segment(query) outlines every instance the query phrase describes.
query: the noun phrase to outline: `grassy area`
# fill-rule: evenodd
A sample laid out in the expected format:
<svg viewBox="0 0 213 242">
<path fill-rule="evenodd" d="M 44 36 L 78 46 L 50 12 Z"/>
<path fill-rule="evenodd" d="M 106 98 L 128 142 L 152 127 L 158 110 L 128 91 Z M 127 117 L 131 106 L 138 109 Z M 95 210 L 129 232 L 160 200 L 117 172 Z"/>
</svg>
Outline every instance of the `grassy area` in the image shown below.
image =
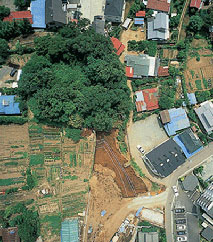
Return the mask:
<svg viewBox="0 0 213 242">
<path fill-rule="evenodd" d="M 208 83 L 206 79 L 204 77 L 203 80 L 203 84 L 206 90 L 208 87 Z"/>
<path fill-rule="evenodd" d="M 72 175 L 74 176 L 68 175 L 70 176 L 64 176 L 63 179 L 67 179 L 74 180 L 78 179 L 78 176 Z"/>
<path fill-rule="evenodd" d="M 141 169 L 134 160 L 131 160 L 131 164 L 134 169 L 139 175 L 141 177 L 145 177 L 145 176 Z"/>
<path fill-rule="evenodd" d="M 58 234 L 59 232 L 61 227 L 61 223 L 62 219 L 61 220 L 61 215 L 60 213 L 57 215 L 46 215 L 42 220 L 41 218 L 41 223 L 46 223 L 48 224 L 48 228 L 53 232 L 51 233 Z"/>
<path fill-rule="evenodd" d="M 20 183 L 23 183 L 24 181 L 22 177 L 17 177 L 19 178 L 12 178 L 4 179 L 0 179 L 0 186 L 7 186 Z"/>
<path fill-rule="evenodd" d="M 7 166 L 17 166 L 18 164 L 18 162 L 12 161 L 10 162 L 8 162 L 3 165 Z"/>
<path fill-rule="evenodd" d="M 32 166 L 39 165 L 43 165 L 44 163 L 44 158 L 43 154 L 34 154 L 30 156 L 30 165 Z"/>
<path fill-rule="evenodd" d="M 195 80 L 195 83 L 198 90 L 202 90 L 201 80 Z"/>
</svg>

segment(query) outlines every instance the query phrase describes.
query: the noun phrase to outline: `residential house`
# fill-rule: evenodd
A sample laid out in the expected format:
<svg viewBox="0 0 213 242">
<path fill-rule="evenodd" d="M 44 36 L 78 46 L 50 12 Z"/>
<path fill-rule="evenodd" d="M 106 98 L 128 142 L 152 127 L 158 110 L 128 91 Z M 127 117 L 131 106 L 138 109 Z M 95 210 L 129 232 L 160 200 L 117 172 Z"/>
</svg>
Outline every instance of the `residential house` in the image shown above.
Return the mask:
<svg viewBox="0 0 213 242">
<path fill-rule="evenodd" d="M 170 10 L 170 3 L 166 0 L 148 0 L 148 2 L 146 8 L 158 11 L 159 12 L 164 12 L 168 14 Z"/>
<path fill-rule="evenodd" d="M 20 242 L 20 238 L 18 234 L 18 228 L 16 227 L 11 227 L 7 228 L 0 228 L 0 235 L 2 238 L 2 242 Z"/>
<path fill-rule="evenodd" d="M 78 223 L 78 219 L 67 219 L 63 221 L 61 225 L 61 242 L 79 242 L 79 232 Z"/>
<path fill-rule="evenodd" d="M 163 177 L 167 177 L 169 175 L 181 165 L 186 161 L 185 157 L 181 149 L 173 139 L 170 139 L 165 142 L 161 144 L 148 153 L 146 155 L 144 161 L 154 174 L 163 178 Z"/>
<path fill-rule="evenodd" d="M 202 1 L 200 0 L 191 0 L 190 5 L 191 9 L 192 7 L 195 8 L 200 9 L 202 5 Z"/>
<path fill-rule="evenodd" d="M 33 22 L 32 27 L 36 29 L 44 29 L 46 28 L 45 17 L 45 0 L 33 0 L 32 2 L 31 0 L 30 11 L 31 9 L 32 18 Z"/>
<path fill-rule="evenodd" d="M 138 25 L 143 26 L 144 24 L 144 18 L 134 18 L 134 25 Z"/>
<path fill-rule="evenodd" d="M 204 229 L 201 233 L 201 236 L 207 240 L 208 241 L 212 241 L 213 239 L 213 228 L 212 228 L 208 226 L 208 227 Z"/>
<path fill-rule="evenodd" d="M 166 77 L 170 75 L 169 72 L 169 67 L 167 66 L 160 66 L 158 70 L 158 77 Z"/>
<path fill-rule="evenodd" d="M 103 16 L 94 16 L 94 20 L 92 24 L 93 29 L 94 27 L 95 32 L 103 35 L 105 34 L 104 27 L 105 29 L 105 18 L 104 20 Z"/>
<path fill-rule="evenodd" d="M 198 186 L 199 182 L 196 176 L 192 175 L 187 175 L 182 182 L 183 188 L 185 191 L 189 191 L 193 192 L 196 188 Z"/>
<path fill-rule="evenodd" d="M 10 12 L 10 15 L 4 18 L 3 21 L 9 21 L 9 22 L 21 20 L 27 19 L 31 24 L 33 23 L 31 11 L 14 11 Z"/>
<path fill-rule="evenodd" d="M 138 232 L 138 240 L 136 241 L 141 242 L 159 242 L 159 237 L 158 232 Z"/>
<path fill-rule="evenodd" d="M 132 20 L 131 18 L 127 18 L 123 24 L 122 25 L 123 28 L 127 30 Z"/>
<path fill-rule="evenodd" d="M 67 23 L 66 15 L 66 11 L 65 13 L 62 8 L 62 4 L 61 0 L 46 0 L 45 5 L 45 23 L 47 27 L 58 27 L 62 26 Z"/>
<path fill-rule="evenodd" d="M 137 112 L 146 111 L 146 110 L 149 111 L 154 110 L 159 108 L 158 101 L 158 90 L 157 88 L 154 88 L 150 89 L 146 89 L 139 91 L 135 92 L 136 98 L 136 103 L 135 101 Z"/>
<path fill-rule="evenodd" d="M 145 54 L 139 54 L 138 56 L 134 55 L 127 55 L 125 56 L 126 70 L 126 75 L 127 77 L 140 78 L 144 77 L 153 76 L 151 77 L 157 76 L 159 64 L 160 62 L 159 58 L 153 57 L 151 57 Z"/>
<path fill-rule="evenodd" d="M 157 13 L 155 17 L 148 18 L 147 21 L 147 39 L 149 40 L 153 40 L 164 41 L 168 39 L 169 39 L 169 18 L 168 14 L 164 13 Z"/>
<path fill-rule="evenodd" d="M 109 22 L 115 23 L 119 23 L 123 22 L 123 17 L 122 17 L 124 10 L 124 0 L 106 0 L 105 8 L 104 12 L 105 20 Z"/>
<path fill-rule="evenodd" d="M 204 128 L 208 134 L 211 134 L 213 131 L 213 103 L 210 101 L 206 101 L 202 103 L 201 103 L 199 108 L 196 108 L 194 109 L 200 120 Z"/>
<path fill-rule="evenodd" d="M 146 16 L 146 12 L 144 11 L 139 11 L 136 13 L 136 17 L 140 18 L 144 18 Z"/>
<path fill-rule="evenodd" d="M 193 93 L 187 93 L 187 97 L 189 101 L 190 104 L 193 105 L 197 104 L 197 100 L 195 94 Z"/>
<path fill-rule="evenodd" d="M 119 57 L 123 51 L 124 51 L 125 47 L 122 43 L 121 41 L 114 37 L 111 37 L 111 40 L 115 49 L 117 50 L 116 53 Z"/>
<path fill-rule="evenodd" d="M 21 114 L 19 107 L 19 103 L 15 101 L 15 95 L 3 95 L 1 96 L 0 97 L 0 115 L 17 115 Z"/>
<path fill-rule="evenodd" d="M 190 127 L 190 123 L 185 110 L 182 108 L 173 108 L 168 110 L 168 113 L 164 111 L 161 111 L 160 114 L 161 119 L 165 129 L 169 137 L 170 136 L 175 135 L 177 131 Z M 170 120 L 168 123 L 167 120 Z M 169 119 L 168 117 L 169 114 Z"/>
<path fill-rule="evenodd" d="M 198 152 L 202 149 L 203 149 L 203 146 L 198 136 L 193 133 L 191 129 L 188 129 L 186 130 L 180 134 L 179 134 L 174 137 L 174 141 L 179 145 L 187 158 L 189 158 Z"/>
</svg>

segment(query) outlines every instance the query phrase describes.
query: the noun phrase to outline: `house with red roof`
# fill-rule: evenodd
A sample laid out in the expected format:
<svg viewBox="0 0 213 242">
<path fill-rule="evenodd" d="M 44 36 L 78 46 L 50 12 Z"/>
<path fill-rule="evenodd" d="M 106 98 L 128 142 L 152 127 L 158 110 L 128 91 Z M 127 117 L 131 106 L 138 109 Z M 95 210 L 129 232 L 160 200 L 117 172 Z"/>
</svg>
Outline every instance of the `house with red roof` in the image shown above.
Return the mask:
<svg viewBox="0 0 213 242">
<path fill-rule="evenodd" d="M 167 2 L 167 0 L 148 0 L 148 2 L 146 8 L 154 10 L 161 12 L 164 12 L 169 13 L 170 9 L 170 3 Z"/>
<path fill-rule="evenodd" d="M 33 23 L 32 18 L 32 16 L 31 11 L 14 11 L 10 13 L 10 15 L 4 18 L 3 21 L 9 21 L 9 22 L 21 20 L 28 19 L 31 24 Z"/>
<path fill-rule="evenodd" d="M 169 76 L 169 67 L 167 66 L 160 66 L 158 70 L 158 77 L 164 77 Z"/>
<path fill-rule="evenodd" d="M 138 91 L 135 92 L 136 98 L 136 103 L 135 101 L 137 112 L 148 111 L 154 110 L 159 108 L 158 99 L 158 88 L 153 88 L 149 89 L 146 89 Z"/>
<path fill-rule="evenodd" d="M 191 0 L 190 7 L 193 7 L 199 9 L 201 8 L 201 5 L 202 1 L 200 0 Z"/>
<path fill-rule="evenodd" d="M 146 12 L 144 11 L 139 11 L 136 13 L 136 17 L 139 17 L 144 18 L 146 14 Z"/>
<path fill-rule="evenodd" d="M 117 50 L 116 53 L 119 57 L 124 50 L 125 48 L 125 44 L 124 46 L 121 41 L 114 37 L 111 37 L 111 40 L 115 49 Z"/>
</svg>

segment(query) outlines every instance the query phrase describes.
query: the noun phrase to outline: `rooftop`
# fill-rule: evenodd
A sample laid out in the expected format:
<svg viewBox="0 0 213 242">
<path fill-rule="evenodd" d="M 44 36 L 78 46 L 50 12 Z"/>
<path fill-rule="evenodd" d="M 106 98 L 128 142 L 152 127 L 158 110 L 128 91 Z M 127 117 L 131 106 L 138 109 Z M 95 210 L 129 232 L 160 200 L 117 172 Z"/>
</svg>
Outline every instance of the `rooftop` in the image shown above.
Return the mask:
<svg viewBox="0 0 213 242">
<path fill-rule="evenodd" d="M 62 222 L 61 233 L 61 242 L 79 242 L 79 236 L 78 223 L 78 219 L 67 219 Z"/>
<path fill-rule="evenodd" d="M 201 5 L 201 0 L 191 0 L 190 7 L 193 7 L 199 9 Z"/>
<path fill-rule="evenodd" d="M 136 13 L 136 17 L 145 17 L 146 13 L 145 11 L 139 11 Z"/>
<path fill-rule="evenodd" d="M 162 177 L 166 177 L 171 174 L 174 170 L 185 162 L 185 157 L 181 149 L 176 143 L 173 139 L 170 139 L 160 145 L 147 154 L 146 154 L 148 165 L 152 170 L 154 173 Z"/>
<path fill-rule="evenodd" d="M 191 129 L 188 129 L 186 130 L 180 134 L 179 134 L 174 137 L 174 141 L 179 145 L 187 158 L 191 157 L 192 156 L 198 152 L 203 148 L 203 146 L 197 135 L 194 134 Z"/>
<path fill-rule="evenodd" d="M 170 122 L 166 123 L 164 126 L 165 129 L 168 135 L 171 136 L 176 134 L 176 130 L 177 131 L 190 127 L 190 123 L 186 113 L 184 109 L 182 108 L 173 108 L 168 110 L 170 118 Z"/>
<path fill-rule="evenodd" d="M 125 47 L 122 43 L 121 41 L 114 37 L 111 37 L 111 41 L 112 41 L 114 48 L 118 51 L 116 53 L 118 56 L 124 51 Z"/>
<path fill-rule="evenodd" d="M 137 25 L 143 25 L 144 23 L 144 18 L 134 18 L 134 24 Z"/>
<path fill-rule="evenodd" d="M 207 101 L 202 103 L 201 103 L 199 108 L 194 109 L 200 120 L 204 128 L 208 134 L 211 134 L 213 130 L 213 105 L 211 101 Z"/>
<path fill-rule="evenodd" d="M 193 105 L 197 104 L 197 101 L 194 93 L 187 93 L 187 98 L 188 96 L 189 102 L 192 106 Z"/>
<path fill-rule="evenodd" d="M 45 0 L 35 0 L 31 1 L 31 11 L 33 19 L 33 22 L 32 27 L 37 28 L 46 28 L 45 19 Z"/>
<path fill-rule="evenodd" d="M 202 238 L 203 237 L 208 241 L 212 241 L 213 239 L 213 231 L 209 226 L 203 230 L 201 234 Z"/>
<path fill-rule="evenodd" d="M 171 121 L 170 116 L 168 110 L 164 110 L 160 112 L 160 117 L 163 124 L 167 123 Z"/>
<path fill-rule="evenodd" d="M 158 70 L 158 77 L 164 77 L 169 76 L 169 70 L 168 66 L 160 66 Z"/>
<path fill-rule="evenodd" d="M 19 114 L 21 113 L 19 107 L 19 103 L 15 102 L 15 95 L 3 95 L 1 96 L 0 97 L 0 114 L 3 115 L 12 115 Z"/>
<path fill-rule="evenodd" d="M 7 21 L 12 22 L 14 19 L 14 21 L 19 20 L 28 19 L 31 24 L 33 23 L 32 18 L 31 11 L 14 11 L 10 13 L 10 15 L 4 18 L 3 21 Z"/>
<path fill-rule="evenodd" d="M 140 55 L 126 55 L 125 58 L 126 65 L 133 68 L 133 78 L 141 78 L 144 76 L 157 76 L 157 73 L 159 65 L 159 59 L 155 57 L 151 57 L 147 55 L 143 54 L 138 54 Z"/>
<path fill-rule="evenodd" d="M 170 9 L 170 3 L 167 2 L 167 0 L 148 0 L 147 7 L 149 9 L 157 10 L 159 11 L 166 12 L 168 13 Z"/>
<path fill-rule="evenodd" d="M 122 22 L 121 20 L 124 3 L 124 0 L 106 0 L 105 10 L 104 12 L 105 18 L 107 21 L 114 22 Z"/>
<path fill-rule="evenodd" d="M 199 182 L 198 181 L 197 177 L 193 175 L 190 175 L 186 176 L 182 183 L 184 190 L 189 191 L 194 191 Z"/>
<path fill-rule="evenodd" d="M 96 33 L 98 33 L 104 35 L 105 20 L 102 18 L 98 16 L 95 16 L 92 25 Z"/>
<path fill-rule="evenodd" d="M 158 232 L 138 232 L 138 242 L 159 242 L 159 237 Z"/>
</svg>

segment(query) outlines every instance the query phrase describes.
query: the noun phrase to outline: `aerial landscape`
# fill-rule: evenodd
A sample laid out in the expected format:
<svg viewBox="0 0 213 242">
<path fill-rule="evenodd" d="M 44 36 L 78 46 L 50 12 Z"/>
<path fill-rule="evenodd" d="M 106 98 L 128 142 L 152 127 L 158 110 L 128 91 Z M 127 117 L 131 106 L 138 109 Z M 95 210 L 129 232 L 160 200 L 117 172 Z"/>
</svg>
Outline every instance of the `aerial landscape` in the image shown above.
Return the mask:
<svg viewBox="0 0 213 242">
<path fill-rule="evenodd" d="M 174 242 L 178 241 L 197 242 L 213 241 L 213 2 L 209 0 L 0 0 L 0 242 Z"/>
</svg>

